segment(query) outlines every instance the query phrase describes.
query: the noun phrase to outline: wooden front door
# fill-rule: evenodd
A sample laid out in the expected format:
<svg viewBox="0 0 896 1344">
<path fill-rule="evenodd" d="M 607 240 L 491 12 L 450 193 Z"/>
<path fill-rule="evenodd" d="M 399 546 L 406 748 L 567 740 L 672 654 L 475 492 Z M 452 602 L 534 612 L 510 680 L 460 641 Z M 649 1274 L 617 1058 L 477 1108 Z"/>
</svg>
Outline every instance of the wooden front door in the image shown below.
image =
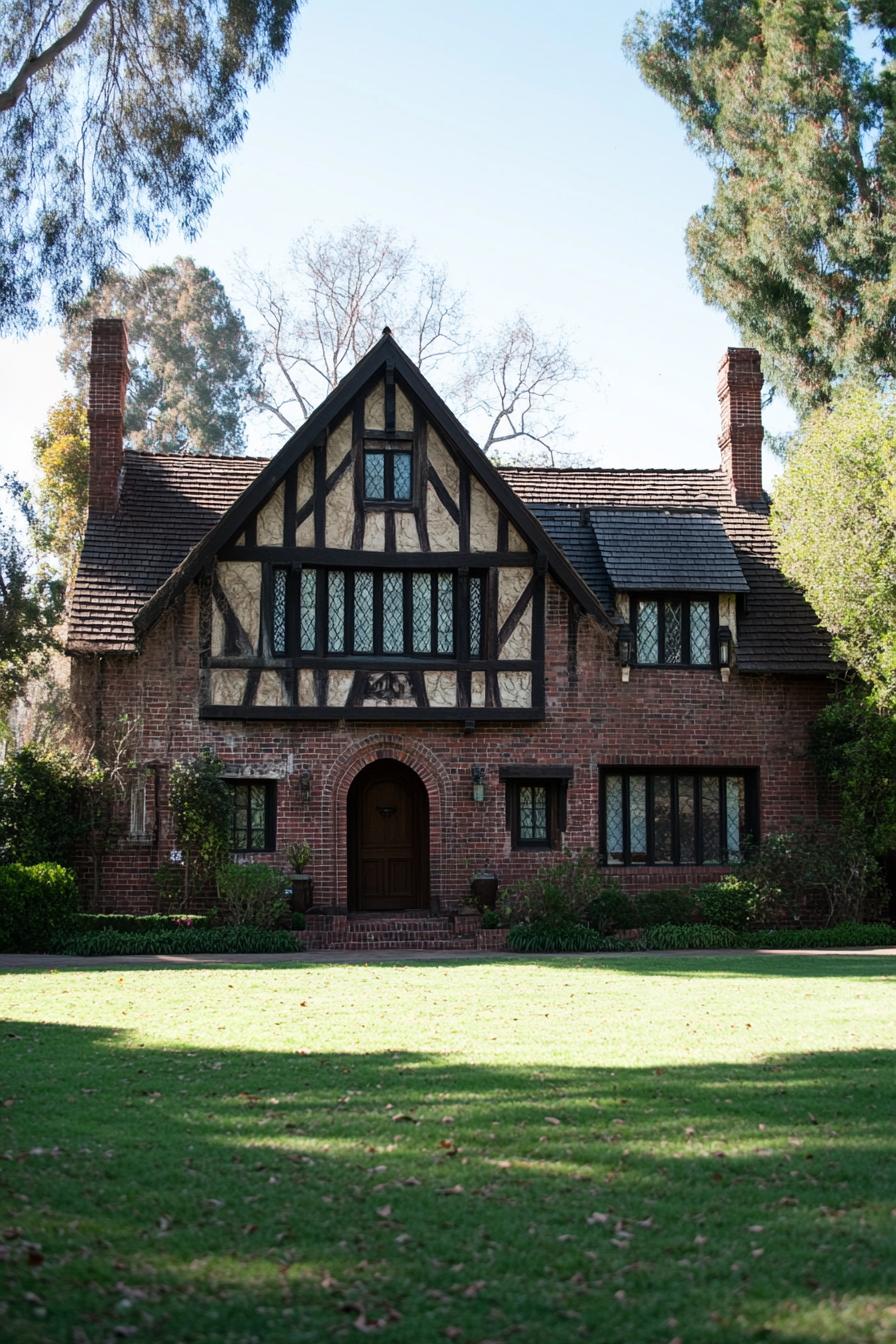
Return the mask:
<svg viewBox="0 0 896 1344">
<path fill-rule="evenodd" d="M 428 850 L 429 846 L 428 799 L 425 788 L 417 775 L 408 767 L 396 761 L 380 761 L 366 767 L 353 782 L 348 798 L 349 908 L 356 911 L 399 910 L 429 906 Z"/>
</svg>

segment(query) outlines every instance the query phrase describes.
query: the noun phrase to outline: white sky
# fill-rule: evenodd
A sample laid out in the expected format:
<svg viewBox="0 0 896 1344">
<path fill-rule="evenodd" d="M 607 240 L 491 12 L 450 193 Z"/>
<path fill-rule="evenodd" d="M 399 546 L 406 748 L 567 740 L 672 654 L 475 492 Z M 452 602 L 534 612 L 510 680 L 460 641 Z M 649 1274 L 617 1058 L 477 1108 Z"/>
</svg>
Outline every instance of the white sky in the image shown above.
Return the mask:
<svg viewBox="0 0 896 1344">
<path fill-rule="evenodd" d="M 335 230 L 362 216 L 416 240 L 422 258 L 446 268 L 453 287 L 465 290 L 471 315 L 485 329 L 523 309 L 539 329 L 565 328 L 580 361 L 595 370 L 592 382 L 577 389 L 569 409 L 570 448 L 606 466 L 714 466 L 718 464 L 716 367 L 725 347 L 740 341 L 725 319 L 704 306 L 687 281 L 683 234 L 688 217 L 710 197 L 710 173 L 687 147 L 674 115 L 640 80 L 621 54 L 622 31 L 637 6 L 617 0 L 558 0 L 549 7 L 531 0 L 456 0 L 450 7 L 427 0 L 310 0 L 297 25 L 290 55 L 268 87 L 250 101 L 250 131 L 229 162 L 229 179 L 200 238 L 191 246 L 173 233 L 161 247 L 134 249 L 140 262 L 188 253 L 230 282 L 234 254 L 242 249 L 257 266 L 283 260 L 290 239 L 313 224 Z M 48 329 L 28 339 L 0 342 L 3 465 L 31 476 L 31 437 L 65 386 L 56 364 L 57 337 Z M 781 430 L 793 424 L 787 405 L 774 404 L 765 415 L 768 429 Z M 254 434 L 253 451 L 271 451 L 277 443 Z"/>
</svg>

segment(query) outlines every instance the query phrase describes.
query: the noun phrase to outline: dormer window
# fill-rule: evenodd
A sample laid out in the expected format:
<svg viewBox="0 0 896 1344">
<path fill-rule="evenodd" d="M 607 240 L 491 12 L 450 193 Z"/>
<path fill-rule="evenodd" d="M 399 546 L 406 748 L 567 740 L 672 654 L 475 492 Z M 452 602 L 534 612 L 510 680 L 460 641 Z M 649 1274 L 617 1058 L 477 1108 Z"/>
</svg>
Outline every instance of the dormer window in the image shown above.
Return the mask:
<svg viewBox="0 0 896 1344">
<path fill-rule="evenodd" d="M 673 593 L 636 596 L 632 597 L 632 614 L 636 648 L 636 660 L 638 665 L 712 667 L 716 660 L 714 635 L 718 625 L 718 600 L 716 595 L 709 596 Z"/>
<path fill-rule="evenodd" d="M 412 445 L 410 441 L 366 440 L 364 448 L 364 501 L 371 504 L 397 503 L 411 503 L 413 493 L 412 472 Z"/>
</svg>

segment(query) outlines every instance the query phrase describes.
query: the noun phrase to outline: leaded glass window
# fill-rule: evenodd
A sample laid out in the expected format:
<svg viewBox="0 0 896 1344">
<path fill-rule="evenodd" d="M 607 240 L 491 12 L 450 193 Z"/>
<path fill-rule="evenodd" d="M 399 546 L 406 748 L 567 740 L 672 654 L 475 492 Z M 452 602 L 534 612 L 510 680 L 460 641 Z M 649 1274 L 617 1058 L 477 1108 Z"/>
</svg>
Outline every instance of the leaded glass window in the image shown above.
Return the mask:
<svg viewBox="0 0 896 1344">
<path fill-rule="evenodd" d="M 678 664 L 682 662 L 683 656 L 682 636 L 683 632 L 682 607 L 681 601 L 673 601 L 664 602 L 664 640 L 663 661 L 667 664 Z"/>
<path fill-rule="evenodd" d="M 300 580 L 300 650 L 304 652 L 315 652 L 316 646 L 317 571 L 311 568 L 302 570 Z"/>
<path fill-rule="evenodd" d="M 547 793 L 545 785 L 519 785 L 519 841 L 524 844 L 543 844 L 547 842 L 548 836 L 547 805 Z"/>
<path fill-rule="evenodd" d="M 364 476 L 365 498 L 372 500 L 383 500 L 385 496 L 385 455 L 381 452 L 366 452 L 364 459 Z"/>
<path fill-rule="evenodd" d="M 719 601 L 716 597 L 683 597 L 675 593 L 663 597 L 653 596 L 631 599 L 635 625 L 637 660 L 640 665 L 691 666 L 712 666 L 714 662 L 713 641 Z"/>
<path fill-rule="evenodd" d="M 432 588 L 431 575 L 427 573 L 415 573 L 411 576 L 412 588 L 412 644 L 414 653 L 427 653 L 431 651 L 432 643 Z"/>
<path fill-rule="evenodd" d="M 712 663 L 711 648 L 711 629 L 710 604 L 708 600 L 690 601 L 690 660 L 692 664 L 708 664 Z"/>
<path fill-rule="evenodd" d="M 226 781 L 231 792 L 231 849 L 237 852 L 257 852 L 275 849 L 275 815 L 276 795 L 274 782 L 269 781 Z"/>
<path fill-rule="evenodd" d="M 454 646 L 454 604 L 453 595 L 454 591 L 453 576 L 449 573 L 440 573 L 437 577 L 437 652 L 441 654 L 452 654 Z"/>
<path fill-rule="evenodd" d="M 328 648 L 330 652 L 341 653 L 345 651 L 345 575 L 343 571 L 333 570 L 328 574 Z"/>
<path fill-rule="evenodd" d="M 482 579 L 480 575 L 472 575 L 469 580 L 469 645 L 471 657 L 478 658 L 482 656 Z"/>
<path fill-rule="evenodd" d="M 403 574 L 396 572 L 385 572 L 382 577 L 383 647 L 385 653 L 402 653 L 404 649 L 404 581 Z"/>
<path fill-rule="evenodd" d="M 368 571 L 359 571 L 354 574 L 354 651 L 359 652 L 373 652 L 374 646 L 374 575 Z"/>
<path fill-rule="evenodd" d="M 659 632 L 658 605 L 656 601 L 643 601 L 638 604 L 636 633 L 638 662 L 650 664 L 659 662 Z"/>
<path fill-rule="evenodd" d="M 393 470 L 393 498 L 398 501 L 411 499 L 412 487 L 411 470 L 412 458 L 410 453 L 398 452 L 392 454 Z"/>
<path fill-rule="evenodd" d="M 366 441 L 364 453 L 364 496 L 369 504 L 390 503 L 406 503 L 413 498 L 413 456 L 410 440 L 389 441 L 378 439 Z"/>
<path fill-rule="evenodd" d="M 283 656 L 286 652 L 287 637 L 286 632 L 287 592 L 287 584 L 288 572 L 285 568 L 274 568 L 273 573 L 273 592 L 272 651 L 275 656 Z"/>
<path fill-rule="evenodd" d="M 624 862 L 625 855 L 623 787 L 622 776 L 614 775 L 606 777 L 604 793 L 607 858 L 609 863 L 620 864 Z"/>
<path fill-rule="evenodd" d="M 655 864 L 710 865 L 740 862 L 749 835 L 755 833 L 756 782 L 754 772 L 654 769 L 650 770 L 609 770 L 602 773 L 602 824 L 606 861 L 611 864 Z"/>
</svg>

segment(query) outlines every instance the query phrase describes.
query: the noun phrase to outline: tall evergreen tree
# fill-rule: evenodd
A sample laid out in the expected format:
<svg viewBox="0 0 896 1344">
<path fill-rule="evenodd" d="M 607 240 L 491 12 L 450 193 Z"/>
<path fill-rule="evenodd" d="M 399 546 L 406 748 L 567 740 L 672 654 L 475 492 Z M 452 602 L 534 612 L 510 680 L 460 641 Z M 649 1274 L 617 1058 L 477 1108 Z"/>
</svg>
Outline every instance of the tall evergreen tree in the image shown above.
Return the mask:
<svg viewBox="0 0 896 1344">
<path fill-rule="evenodd" d="M 725 310 L 747 340 L 763 348 L 772 379 L 802 411 L 827 399 L 834 381 L 846 374 L 875 377 L 896 375 L 896 9 L 874 0 L 675 0 L 654 17 L 641 11 L 626 33 L 625 46 L 645 81 L 675 108 L 693 148 L 707 160 L 714 174 L 713 198 L 687 225 L 687 247 L 692 278 L 706 301 Z"/>
<path fill-rule="evenodd" d="M 86 402 L 92 317 L 124 317 L 128 331 L 131 375 L 128 387 L 125 429 L 132 448 L 169 452 L 239 454 L 245 450 L 244 416 L 251 406 L 255 381 L 253 345 L 241 317 L 214 272 L 182 256 L 169 265 L 155 266 L 133 275 L 112 271 L 64 320 L 61 366 L 73 376 L 77 392 Z"/>
</svg>

